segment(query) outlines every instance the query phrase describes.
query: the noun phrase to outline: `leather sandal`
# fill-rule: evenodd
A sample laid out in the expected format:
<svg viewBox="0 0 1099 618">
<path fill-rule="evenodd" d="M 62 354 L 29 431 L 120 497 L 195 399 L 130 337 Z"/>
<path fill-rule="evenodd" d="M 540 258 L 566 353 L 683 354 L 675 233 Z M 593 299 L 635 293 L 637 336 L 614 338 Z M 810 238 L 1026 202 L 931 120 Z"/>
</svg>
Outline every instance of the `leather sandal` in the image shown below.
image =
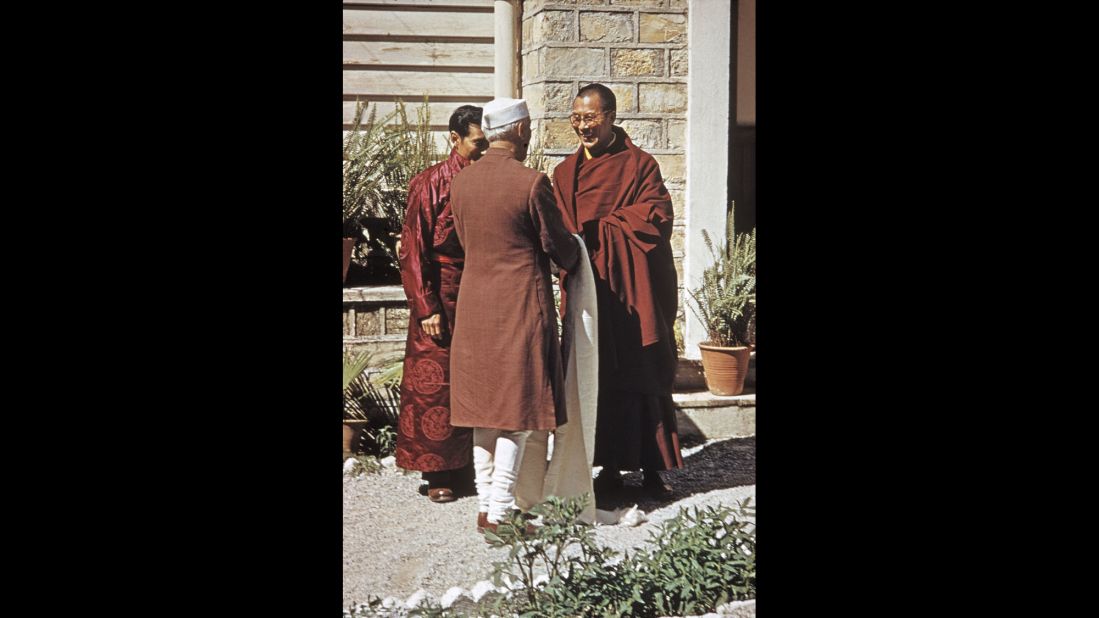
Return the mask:
<svg viewBox="0 0 1099 618">
<path fill-rule="evenodd" d="M 441 503 L 451 502 L 456 499 L 451 489 L 441 487 L 439 488 L 432 488 L 428 489 L 428 497 L 432 502 Z"/>
<path fill-rule="evenodd" d="M 487 521 L 487 513 L 484 524 L 480 532 L 488 531 L 498 535 L 498 530 L 501 525 L 510 527 L 511 523 L 493 523 Z M 528 538 L 532 537 L 537 533 L 537 528 L 531 524 L 527 523 L 521 536 Z M 485 537 L 486 542 L 491 543 L 489 539 Z"/>
</svg>

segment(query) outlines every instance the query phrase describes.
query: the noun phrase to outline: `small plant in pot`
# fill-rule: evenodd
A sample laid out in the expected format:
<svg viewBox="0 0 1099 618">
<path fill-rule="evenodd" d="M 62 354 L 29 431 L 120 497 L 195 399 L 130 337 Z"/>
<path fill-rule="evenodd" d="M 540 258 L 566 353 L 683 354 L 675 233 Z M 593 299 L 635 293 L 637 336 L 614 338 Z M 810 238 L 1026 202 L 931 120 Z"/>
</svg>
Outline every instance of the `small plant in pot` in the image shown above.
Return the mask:
<svg viewBox="0 0 1099 618">
<path fill-rule="evenodd" d="M 352 390 L 352 385 L 360 381 L 372 357 L 366 352 L 355 354 L 345 351 L 343 361 L 343 386 L 344 408 L 343 443 L 343 455 L 345 459 L 353 454 L 356 450 L 363 427 L 370 421 L 355 404 L 355 394 Z"/>
<path fill-rule="evenodd" d="M 378 457 L 384 457 L 394 452 L 400 400 L 399 386 L 403 371 L 403 358 L 392 361 L 379 372 L 368 368 L 374 357 L 367 352 L 353 353 L 345 350 L 343 364 L 344 431 L 343 442 L 344 459 L 357 452 L 363 452 Z"/>
<path fill-rule="evenodd" d="M 731 214 L 728 218 L 725 243 L 717 251 L 705 229 L 701 233 L 714 261 L 703 271 L 701 285 L 690 292 L 692 310 L 706 328 L 709 340 L 699 344 L 707 386 L 711 393 L 725 396 L 742 394 L 754 343 L 756 299 L 755 295 L 756 277 L 755 261 L 756 251 L 756 238 L 754 229 L 749 233 L 735 233 Z"/>
</svg>

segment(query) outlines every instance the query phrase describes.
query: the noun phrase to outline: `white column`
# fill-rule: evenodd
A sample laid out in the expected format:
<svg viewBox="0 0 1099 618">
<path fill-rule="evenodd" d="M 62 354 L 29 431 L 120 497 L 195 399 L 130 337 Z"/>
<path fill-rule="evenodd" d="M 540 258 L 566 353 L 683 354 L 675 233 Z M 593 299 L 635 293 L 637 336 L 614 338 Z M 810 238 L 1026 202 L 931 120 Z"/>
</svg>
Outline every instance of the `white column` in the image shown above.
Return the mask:
<svg viewBox="0 0 1099 618">
<path fill-rule="evenodd" d="M 516 98 L 518 94 L 516 87 L 518 82 L 517 73 L 518 27 L 517 29 L 518 15 L 517 0 L 494 0 L 494 97 Z"/>
<path fill-rule="evenodd" d="M 693 359 L 700 359 L 698 343 L 706 339 L 705 330 L 691 308 L 688 290 L 698 286 L 702 270 L 711 262 L 700 231 L 704 229 L 717 244 L 724 238 L 728 200 L 727 184 L 729 160 L 730 116 L 730 47 L 731 3 L 709 0 L 690 0 L 688 12 L 688 92 L 686 165 L 687 169 L 686 204 L 685 210 L 686 228 L 683 269 L 685 325 L 685 357 Z"/>
</svg>

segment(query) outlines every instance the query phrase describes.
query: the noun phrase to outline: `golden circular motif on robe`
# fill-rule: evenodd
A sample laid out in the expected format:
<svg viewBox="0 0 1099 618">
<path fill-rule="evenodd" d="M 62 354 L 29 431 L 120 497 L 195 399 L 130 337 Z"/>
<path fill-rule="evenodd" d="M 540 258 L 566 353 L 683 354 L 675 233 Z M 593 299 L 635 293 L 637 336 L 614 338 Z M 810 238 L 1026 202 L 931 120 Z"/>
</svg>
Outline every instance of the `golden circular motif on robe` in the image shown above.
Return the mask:
<svg viewBox="0 0 1099 618">
<path fill-rule="evenodd" d="M 428 409 L 421 417 L 420 422 L 421 430 L 426 437 L 435 441 L 442 441 L 450 437 L 453 433 L 453 429 L 449 422 L 450 415 L 448 407 L 443 406 L 439 406 Z"/>
<path fill-rule="evenodd" d="M 407 405 L 402 408 L 399 417 L 399 425 L 400 433 L 405 435 L 411 438 L 415 436 L 415 425 L 414 410 L 412 405 Z"/>
<path fill-rule="evenodd" d="M 403 448 L 396 448 L 396 462 L 403 467 L 414 465 L 414 459 L 411 452 Z"/>
<path fill-rule="evenodd" d="M 415 466 L 419 469 L 425 471 L 436 471 L 445 469 L 445 461 L 443 457 L 433 453 L 425 453 L 416 459 Z"/>
<path fill-rule="evenodd" d="M 432 394 L 438 392 L 444 385 L 444 373 L 442 368 L 436 361 L 429 359 L 420 359 L 414 366 L 411 373 L 411 377 L 412 385 L 415 391 L 424 394 Z"/>
</svg>

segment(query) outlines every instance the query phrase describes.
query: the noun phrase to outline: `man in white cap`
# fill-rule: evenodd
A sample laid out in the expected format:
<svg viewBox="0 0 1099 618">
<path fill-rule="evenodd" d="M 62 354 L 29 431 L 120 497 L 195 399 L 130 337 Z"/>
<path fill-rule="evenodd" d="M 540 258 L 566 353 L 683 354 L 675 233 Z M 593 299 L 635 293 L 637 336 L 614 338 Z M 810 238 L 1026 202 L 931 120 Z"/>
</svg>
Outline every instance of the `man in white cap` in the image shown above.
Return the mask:
<svg viewBox="0 0 1099 618">
<path fill-rule="evenodd" d="M 483 107 L 482 128 L 490 144 L 482 159 L 455 175 L 451 187 L 451 203 L 457 235 L 465 254 L 465 266 L 457 303 L 451 353 L 451 423 L 456 427 L 473 427 L 473 455 L 479 501 L 478 530 L 495 530 L 515 503 L 516 484 L 527 438 L 533 433 L 541 440 L 565 420 L 562 367 L 550 275 L 551 261 L 567 271 L 579 266 L 580 246 L 563 222 L 547 175 L 519 163 L 526 158 L 531 136 L 530 119 L 525 101 L 518 99 L 494 99 Z"/>
</svg>

